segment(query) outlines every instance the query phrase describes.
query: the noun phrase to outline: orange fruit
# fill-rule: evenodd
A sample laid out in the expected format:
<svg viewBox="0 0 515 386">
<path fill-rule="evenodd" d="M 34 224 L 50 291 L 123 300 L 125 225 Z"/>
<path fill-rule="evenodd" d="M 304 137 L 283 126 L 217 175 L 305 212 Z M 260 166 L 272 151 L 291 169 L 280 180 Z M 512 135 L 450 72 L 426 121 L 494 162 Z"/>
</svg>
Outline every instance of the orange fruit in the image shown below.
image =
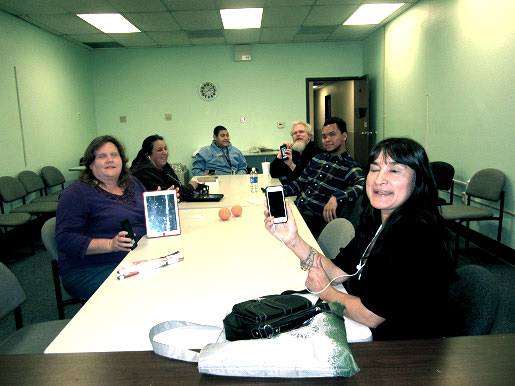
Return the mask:
<svg viewBox="0 0 515 386">
<path fill-rule="evenodd" d="M 219 211 L 219 217 L 224 221 L 225 221 L 229 219 L 231 215 L 231 213 L 228 208 L 221 208 Z"/>
<path fill-rule="evenodd" d="M 242 212 L 242 207 L 238 205 L 234 205 L 231 209 L 232 214 L 237 217 L 241 216 Z"/>
</svg>

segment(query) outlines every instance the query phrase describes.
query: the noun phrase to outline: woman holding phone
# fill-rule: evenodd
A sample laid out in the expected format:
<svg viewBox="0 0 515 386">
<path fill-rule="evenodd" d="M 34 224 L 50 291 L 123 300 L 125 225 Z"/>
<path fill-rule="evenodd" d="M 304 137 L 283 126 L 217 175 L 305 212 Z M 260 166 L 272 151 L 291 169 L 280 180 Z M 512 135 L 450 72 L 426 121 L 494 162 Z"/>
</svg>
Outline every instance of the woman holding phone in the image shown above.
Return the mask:
<svg viewBox="0 0 515 386">
<path fill-rule="evenodd" d="M 455 274 L 446 245 L 442 221 L 437 208 L 437 191 L 426 153 L 422 146 L 413 140 L 405 138 L 389 138 L 378 143 L 372 150 L 368 160 L 366 188 L 360 222 L 355 237 L 346 248 L 342 248 L 339 255 L 332 261 L 306 243 L 298 234 L 296 224 L 287 204 L 288 222 L 274 225 L 274 218 L 266 211 L 265 225 L 269 232 L 281 241 L 297 255 L 303 269 L 308 271 L 306 287 L 327 302 L 337 301 L 346 307 L 344 315 L 371 328 L 374 340 L 427 338 L 445 336 L 448 285 L 454 280 Z M 331 286 L 349 280 L 348 294 L 339 291 Z"/>
</svg>

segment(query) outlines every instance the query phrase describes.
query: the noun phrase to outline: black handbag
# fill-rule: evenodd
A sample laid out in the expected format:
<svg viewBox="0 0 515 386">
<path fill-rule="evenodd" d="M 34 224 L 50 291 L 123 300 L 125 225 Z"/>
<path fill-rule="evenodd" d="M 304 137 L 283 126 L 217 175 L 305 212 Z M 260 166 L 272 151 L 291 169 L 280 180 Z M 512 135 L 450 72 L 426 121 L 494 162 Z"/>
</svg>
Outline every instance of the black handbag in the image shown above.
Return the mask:
<svg viewBox="0 0 515 386">
<path fill-rule="evenodd" d="M 225 331 L 226 339 L 230 341 L 251 339 L 270 338 L 283 332 L 288 331 L 301 326 L 307 321 L 317 314 L 330 311 L 327 303 L 318 303 L 313 306 L 312 302 L 304 297 L 296 295 L 283 294 L 281 295 L 270 295 L 247 301 L 234 305 L 231 313 L 226 316 L 223 321 Z"/>
</svg>

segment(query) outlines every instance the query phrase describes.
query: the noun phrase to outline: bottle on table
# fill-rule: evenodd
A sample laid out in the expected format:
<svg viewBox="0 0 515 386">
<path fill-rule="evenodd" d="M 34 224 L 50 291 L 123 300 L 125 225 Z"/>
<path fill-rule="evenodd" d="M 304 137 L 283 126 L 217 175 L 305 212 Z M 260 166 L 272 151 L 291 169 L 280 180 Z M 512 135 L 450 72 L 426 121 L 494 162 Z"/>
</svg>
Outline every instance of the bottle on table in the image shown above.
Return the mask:
<svg viewBox="0 0 515 386">
<path fill-rule="evenodd" d="M 251 170 L 250 175 L 250 188 L 251 192 L 257 192 L 258 186 L 258 176 L 255 168 L 254 166 Z"/>
</svg>

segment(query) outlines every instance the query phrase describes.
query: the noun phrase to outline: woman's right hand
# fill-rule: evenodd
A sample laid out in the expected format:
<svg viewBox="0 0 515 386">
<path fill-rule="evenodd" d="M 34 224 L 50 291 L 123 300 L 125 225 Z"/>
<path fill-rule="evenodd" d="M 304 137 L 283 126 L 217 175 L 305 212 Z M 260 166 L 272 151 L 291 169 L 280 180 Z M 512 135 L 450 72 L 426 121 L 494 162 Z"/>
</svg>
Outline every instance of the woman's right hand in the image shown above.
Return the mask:
<svg viewBox="0 0 515 386">
<path fill-rule="evenodd" d="M 269 215 L 268 209 L 265 210 L 265 220 L 264 218 L 265 227 L 272 235 L 283 242 L 288 246 L 293 245 L 299 236 L 298 231 L 294 217 L 289 206 L 288 201 L 285 201 L 288 220 L 286 223 L 274 224 L 273 221 L 274 217 Z"/>
<path fill-rule="evenodd" d="M 133 244 L 131 239 L 127 237 L 124 237 L 129 233 L 125 231 L 120 231 L 114 238 L 110 240 L 110 245 L 111 251 L 115 252 L 122 251 L 130 252 Z"/>
</svg>

